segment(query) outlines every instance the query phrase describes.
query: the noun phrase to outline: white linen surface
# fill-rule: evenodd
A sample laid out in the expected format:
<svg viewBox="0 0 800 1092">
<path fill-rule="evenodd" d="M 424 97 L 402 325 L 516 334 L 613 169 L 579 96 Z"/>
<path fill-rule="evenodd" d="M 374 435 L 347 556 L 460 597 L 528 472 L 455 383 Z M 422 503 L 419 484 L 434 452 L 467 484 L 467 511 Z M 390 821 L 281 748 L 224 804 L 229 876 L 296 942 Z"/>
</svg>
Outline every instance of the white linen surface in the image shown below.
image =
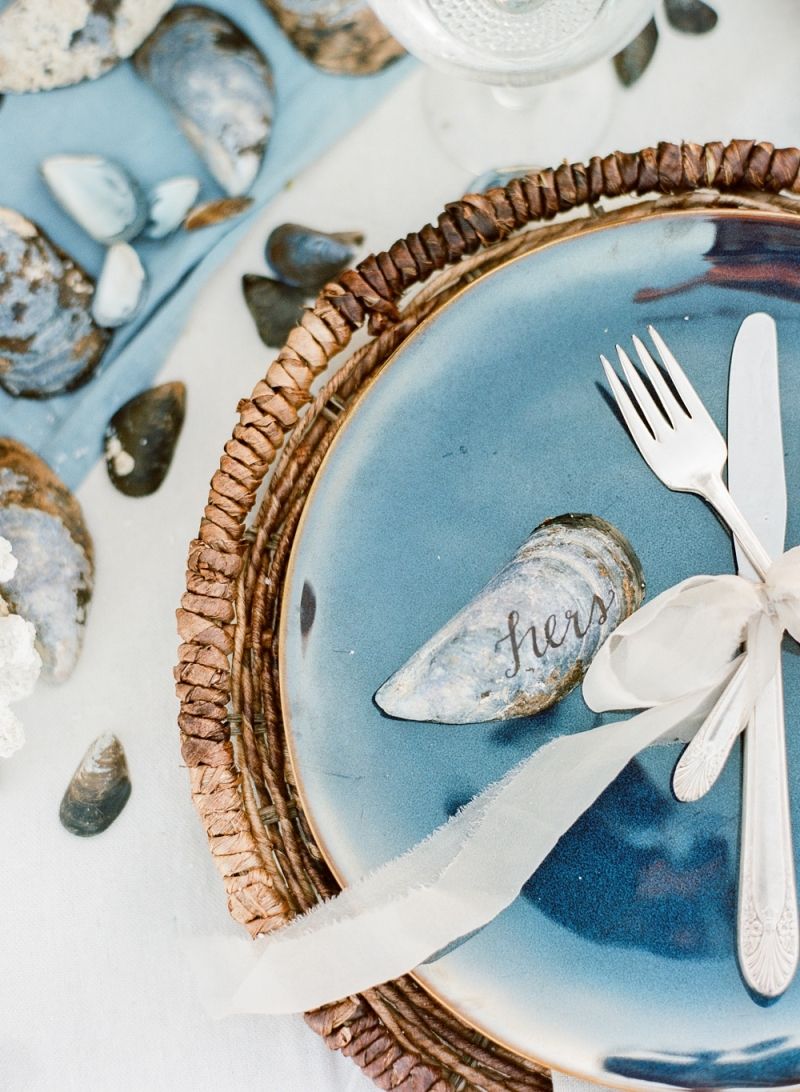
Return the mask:
<svg viewBox="0 0 800 1092">
<path fill-rule="evenodd" d="M 252 234 L 203 292 L 183 337 L 170 356 L 161 378 L 185 380 L 189 388 L 187 421 L 171 473 L 156 496 L 133 500 L 115 493 L 99 465 L 78 493 L 97 548 L 97 582 L 83 657 L 73 678 L 61 688 L 44 689 L 17 707 L 29 739 L 22 751 L 0 766 L 1 881 L 0 908 L 0 1086 L 3 1092 L 241 1092 L 366 1092 L 371 1086 L 348 1060 L 330 1054 L 299 1017 L 237 1016 L 215 1023 L 204 1012 L 178 940 L 186 935 L 240 933 L 226 913 L 225 896 L 189 798 L 188 781 L 180 761 L 171 675 L 176 646 L 173 613 L 181 591 L 186 543 L 196 530 L 210 477 L 234 420 L 235 402 L 262 376 L 269 359 L 248 317 L 238 284 L 243 271 L 264 272 L 262 249 L 268 228 L 289 219 L 328 229 L 365 228 L 368 248 L 380 248 L 431 218 L 469 181 L 466 173 L 446 160 L 424 127 L 419 72 L 266 210 Z M 686 39 L 665 29 L 654 65 L 637 88 L 621 96 L 612 126 L 596 150 L 631 149 L 661 139 L 718 139 L 752 135 L 782 144 L 800 143 L 795 51 L 800 13 L 794 0 L 713 0 L 720 13 L 720 28 L 710 38 Z M 84 841 L 67 834 L 58 822 L 58 801 L 90 740 L 108 730 L 118 732 L 128 753 L 134 793 L 119 819 L 104 835 Z M 562 1078 L 556 1092 L 580 1092 L 582 1084 Z"/>
</svg>

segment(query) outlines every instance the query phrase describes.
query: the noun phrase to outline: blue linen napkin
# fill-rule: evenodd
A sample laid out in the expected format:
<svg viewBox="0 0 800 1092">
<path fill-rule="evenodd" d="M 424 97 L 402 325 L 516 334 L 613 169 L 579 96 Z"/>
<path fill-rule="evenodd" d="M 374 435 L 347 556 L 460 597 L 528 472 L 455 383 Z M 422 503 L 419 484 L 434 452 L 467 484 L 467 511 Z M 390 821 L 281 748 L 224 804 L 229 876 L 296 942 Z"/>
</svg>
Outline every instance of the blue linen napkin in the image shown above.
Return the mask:
<svg viewBox="0 0 800 1092">
<path fill-rule="evenodd" d="M 140 239 L 133 242 L 151 278 L 146 306 L 135 321 L 118 329 L 98 371 L 83 389 L 43 401 L 13 398 L 0 390 L 0 432 L 34 447 L 72 489 L 78 485 L 101 452 L 103 431 L 111 414 L 129 398 L 149 385 L 182 327 L 189 306 L 200 285 L 247 231 L 252 215 L 372 107 L 408 69 L 405 60 L 370 78 L 322 74 L 295 50 L 259 0 L 210 0 L 209 6 L 228 14 L 264 52 L 273 67 L 276 103 L 274 125 L 262 170 L 250 194 L 256 200 L 248 215 L 194 232 L 179 231 L 161 242 Z M 41 159 L 56 153 L 99 153 L 119 161 L 146 187 L 176 174 L 192 174 L 202 181 L 199 201 L 223 195 L 179 130 L 161 99 L 139 78 L 129 60 L 98 80 L 44 93 L 7 97 L 0 108 L 0 205 L 13 207 L 36 223 L 96 278 L 105 252 L 60 209 L 38 174 Z"/>
</svg>

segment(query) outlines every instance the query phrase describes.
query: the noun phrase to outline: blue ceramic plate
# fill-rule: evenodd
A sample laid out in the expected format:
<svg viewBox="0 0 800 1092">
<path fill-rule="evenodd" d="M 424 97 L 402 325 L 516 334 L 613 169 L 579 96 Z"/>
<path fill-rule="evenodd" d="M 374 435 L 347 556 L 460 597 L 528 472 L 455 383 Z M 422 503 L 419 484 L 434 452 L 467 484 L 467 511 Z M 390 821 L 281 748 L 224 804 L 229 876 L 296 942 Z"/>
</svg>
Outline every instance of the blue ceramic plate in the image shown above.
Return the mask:
<svg viewBox="0 0 800 1092">
<path fill-rule="evenodd" d="M 598 724 L 578 691 L 540 717 L 471 727 L 405 723 L 384 718 L 371 701 L 375 690 L 411 653 L 476 593 L 543 518 L 567 512 L 595 512 L 628 535 L 642 561 L 651 596 L 691 574 L 731 572 L 733 554 L 727 533 L 698 498 L 669 493 L 646 467 L 603 396 L 598 355 L 654 322 L 681 360 L 714 418 L 724 429 L 729 355 L 739 322 L 752 310 L 771 311 L 778 324 L 789 508 L 788 544 L 800 539 L 800 417 L 800 230 L 796 222 L 773 215 L 683 212 L 583 232 L 506 265 L 472 285 L 417 331 L 364 394 L 333 446 L 317 479 L 295 546 L 282 620 L 282 684 L 295 770 L 305 806 L 334 873 L 345 883 L 405 850 L 443 822 L 459 806 L 551 738 Z M 697 805 L 677 804 L 669 788 L 678 746 L 652 749 L 631 765 L 559 844 L 513 905 L 480 933 L 417 972 L 418 980 L 448 1008 L 498 1042 L 554 1068 L 616 1086 L 726 1087 L 800 1085 L 800 981 L 770 1007 L 751 998 L 740 977 L 734 951 L 741 765 L 736 757 L 710 795 Z M 800 778 L 800 658 L 785 653 L 790 769 Z M 301 640 L 299 603 L 306 585 L 317 599 L 313 627 Z M 800 834 L 800 791 L 795 799 L 795 828 Z"/>
</svg>

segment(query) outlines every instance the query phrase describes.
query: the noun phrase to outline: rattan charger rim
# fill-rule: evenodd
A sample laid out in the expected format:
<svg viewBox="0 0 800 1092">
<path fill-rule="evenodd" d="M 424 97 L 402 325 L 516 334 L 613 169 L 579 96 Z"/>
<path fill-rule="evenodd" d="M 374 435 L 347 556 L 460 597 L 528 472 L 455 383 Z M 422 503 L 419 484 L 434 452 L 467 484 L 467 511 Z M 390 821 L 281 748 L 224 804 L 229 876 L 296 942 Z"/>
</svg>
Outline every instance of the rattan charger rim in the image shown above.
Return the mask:
<svg viewBox="0 0 800 1092">
<path fill-rule="evenodd" d="M 238 422 L 220 460 L 197 538 L 190 544 L 186 590 L 177 614 L 181 640 L 176 674 L 183 756 L 190 773 L 192 794 L 227 889 L 230 913 L 254 935 L 272 930 L 338 889 L 315 843 L 294 786 L 282 724 L 276 637 L 285 569 L 310 487 L 354 397 L 411 333 L 473 279 L 513 258 L 601 222 L 619 222 L 671 209 L 719 207 L 798 212 L 800 203 L 781 192 L 800 193 L 800 151 L 747 141 L 726 144 L 664 144 L 633 154 L 621 153 L 526 176 L 488 194 L 470 195 L 448 206 L 437 222 L 367 259 L 324 289 L 249 398 L 240 400 Z M 484 1037 L 432 998 L 408 976 L 306 1015 L 306 1020 L 330 1045 L 351 1057 L 379 1088 L 418 1092 L 440 1092 L 455 1088 L 500 1092 L 550 1088 L 548 1069 Z M 372 337 L 341 364 L 315 396 L 311 384 L 366 320 Z M 605 213 L 598 201 L 649 193 L 660 196 Z M 578 221 L 563 217 L 582 206 L 589 214 Z"/>
</svg>

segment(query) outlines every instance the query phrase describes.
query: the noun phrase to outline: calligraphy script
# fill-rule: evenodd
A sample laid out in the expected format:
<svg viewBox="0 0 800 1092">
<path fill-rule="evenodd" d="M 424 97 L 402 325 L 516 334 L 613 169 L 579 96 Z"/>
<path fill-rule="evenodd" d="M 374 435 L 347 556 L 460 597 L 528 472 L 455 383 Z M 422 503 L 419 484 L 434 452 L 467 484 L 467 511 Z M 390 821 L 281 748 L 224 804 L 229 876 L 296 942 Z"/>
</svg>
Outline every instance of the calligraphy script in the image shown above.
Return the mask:
<svg viewBox="0 0 800 1092">
<path fill-rule="evenodd" d="M 526 648 L 540 661 L 550 650 L 560 648 L 571 634 L 581 640 L 593 625 L 602 626 L 608 619 L 609 610 L 615 599 L 615 591 L 611 588 L 607 600 L 595 594 L 587 611 L 582 612 L 586 620 L 583 625 L 580 609 L 566 609 L 561 617 L 551 613 L 542 624 L 533 623 L 523 632 L 520 627 L 520 614 L 513 609 L 507 616 L 507 633 L 496 642 L 495 650 L 499 652 L 506 641 L 513 658 L 512 665 L 504 672 L 507 678 L 514 678 L 521 669 L 523 656 Z"/>
</svg>

